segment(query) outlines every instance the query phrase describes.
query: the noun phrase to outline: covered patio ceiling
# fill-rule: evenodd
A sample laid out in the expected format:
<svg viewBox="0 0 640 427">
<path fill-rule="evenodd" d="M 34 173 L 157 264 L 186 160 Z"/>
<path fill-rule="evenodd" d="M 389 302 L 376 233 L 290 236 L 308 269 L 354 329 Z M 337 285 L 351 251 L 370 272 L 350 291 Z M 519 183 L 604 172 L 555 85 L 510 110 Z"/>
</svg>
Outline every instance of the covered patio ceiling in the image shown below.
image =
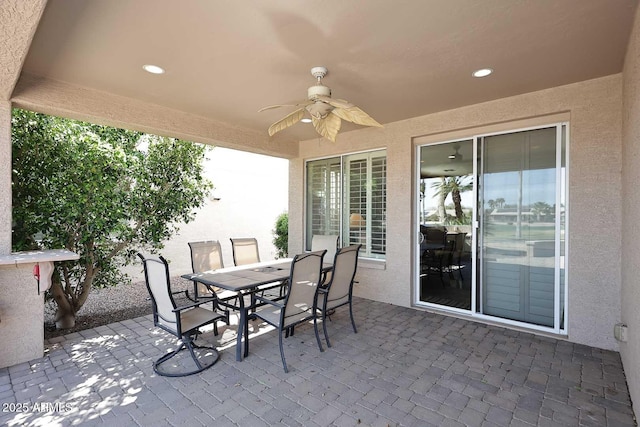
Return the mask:
<svg viewBox="0 0 640 427">
<path fill-rule="evenodd" d="M 311 125 L 298 124 L 269 139 L 266 128 L 292 110 L 284 108 L 257 113 L 262 106 L 305 100 L 307 87 L 315 82 L 309 71 L 312 66 L 323 65 L 330 70 L 323 82 L 332 88 L 333 96 L 354 102 L 382 124 L 621 72 L 637 0 L 545 0 L 506 2 L 502 0 L 369 1 L 365 3 L 336 0 L 315 1 L 253 0 L 238 2 L 201 0 L 178 2 L 167 0 L 104 1 L 98 0 L 10 0 L 3 3 L 1 18 L 5 42 L 0 43 L 0 57 L 5 67 L 0 92 L 17 106 L 115 125 L 127 123 L 144 131 L 154 126 L 137 117 L 137 110 L 149 105 L 176 121 L 191 121 L 190 127 L 203 126 L 192 139 L 229 146 L 254 140 L 251 151 L 267 151 L 289 157 L 296 155 L 295 142 L 318 137 Z M 142 70 L 144 64 L 163 66 L 165 74 L 155 76 Z M 472 71 L 487 67 L 495 72 L 483 79 L 472 78 Z M 357 125 L 343 125 L 343 130 L 357 129 Z M 189 137 L 187 129 L 177 136 Z"/>
</svg>

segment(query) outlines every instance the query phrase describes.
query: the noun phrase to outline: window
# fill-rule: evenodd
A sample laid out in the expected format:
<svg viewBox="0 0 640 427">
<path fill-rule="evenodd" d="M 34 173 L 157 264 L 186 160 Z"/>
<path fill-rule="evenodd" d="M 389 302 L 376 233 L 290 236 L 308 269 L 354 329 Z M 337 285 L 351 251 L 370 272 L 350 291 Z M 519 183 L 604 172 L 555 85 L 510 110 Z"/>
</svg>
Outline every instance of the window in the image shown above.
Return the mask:
<svg viewBox="0 0 640 427">
<path fill-rule="evenodd" d="M 386 150 L 372 151 L 307 162 L 307 183 L 306 250 L 310 249 L 312 236 L 316 234 L 340 234 L 342 247 L 352 244 L 362 244 L 361 256 L 372 258 L 384 258 L 386 251 Z"/>
</svg>

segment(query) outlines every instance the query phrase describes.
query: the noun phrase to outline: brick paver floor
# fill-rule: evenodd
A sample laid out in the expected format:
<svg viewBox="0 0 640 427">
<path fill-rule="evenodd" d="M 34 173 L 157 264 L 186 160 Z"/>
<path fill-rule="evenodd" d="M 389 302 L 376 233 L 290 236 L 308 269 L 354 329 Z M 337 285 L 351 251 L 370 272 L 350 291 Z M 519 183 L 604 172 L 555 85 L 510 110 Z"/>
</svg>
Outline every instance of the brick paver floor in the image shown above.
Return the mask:
<svg viewBox="0 0 640 427">
<path fill-rule="evenodd" d="M 432 426 L 634 426 L 634 418 L 619 354 L 558 340 L 357 298 L 354 308 L 359 333 L 352 333 L 346 309 L 338 310 L 328 325 L 333 347 L 319 353 L 311 325 L 297 328 L 294 336 L 284 340 L 290 374 L 283 373 L 275 331 L 254 323 L 249 358 L 236 363 L 233 342 L 235 327 L 222 327 L 218 338 L 208 331 L 197 340 L 220 345 L 220 362 L 202 373 L 182 378 L 159 377 L 152 371 L 152 362 L 177 343 L 175 338 L 153 327 L 150 315 L 60 337 L 46 343 L 46 357 L 0 370 L 0 425 L 15 426 L 98 425 L 119 426 L 208 425 L 273 426 Z"/>
</svg>

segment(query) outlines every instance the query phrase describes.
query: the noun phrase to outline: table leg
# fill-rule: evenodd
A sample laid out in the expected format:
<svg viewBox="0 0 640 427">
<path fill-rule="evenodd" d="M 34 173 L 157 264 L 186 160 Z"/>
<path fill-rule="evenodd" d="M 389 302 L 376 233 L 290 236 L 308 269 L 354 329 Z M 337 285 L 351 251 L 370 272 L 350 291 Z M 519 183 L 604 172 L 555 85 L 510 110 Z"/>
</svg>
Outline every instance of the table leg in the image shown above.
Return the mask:
<svg viewBox="0 0 640 427">
<path fill-rule="evenodd" d="M 242 361 L 242 340 L 247 320 L 246 311 L 244 307 L 244 296 L 240 291 L 238 294 L 240 315 L 239 322 L 237 330 L 236 357 L 236 361 Z M 249 339 L 246 336 L 245 339 Z"/>
</svg>

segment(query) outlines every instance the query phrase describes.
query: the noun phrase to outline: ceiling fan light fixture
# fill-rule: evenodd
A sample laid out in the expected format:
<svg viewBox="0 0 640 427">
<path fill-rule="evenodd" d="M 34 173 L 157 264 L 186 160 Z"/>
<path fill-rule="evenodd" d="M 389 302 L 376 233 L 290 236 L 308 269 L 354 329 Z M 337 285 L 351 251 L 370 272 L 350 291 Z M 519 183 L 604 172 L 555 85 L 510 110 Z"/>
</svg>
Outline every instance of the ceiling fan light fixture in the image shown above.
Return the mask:
<svg viewBox="0 0 640 427">
<path fill-rule="evenodd" d="M 311 123 L 312 121 L 312 119 L 308 118 L 305 118 L 301 119 L 301 122 L 304 123 Z"/>
<path fill-rule="evenodd" d="M 447 156 L 450 161 L 453 162 L 457 162 L 462 161 L 463 156 L 459 153 L 460 146 L 458 144 L 454 144 L 454 153 L 451 154 Z"/>
<path fill-rule="evenodd" d="M 490 68 L 484 68 L 476 70 L 472 73 L 473 77 L 480 78 L 488 76 L 493 73 L 493 70 Z"/>
</svg>

